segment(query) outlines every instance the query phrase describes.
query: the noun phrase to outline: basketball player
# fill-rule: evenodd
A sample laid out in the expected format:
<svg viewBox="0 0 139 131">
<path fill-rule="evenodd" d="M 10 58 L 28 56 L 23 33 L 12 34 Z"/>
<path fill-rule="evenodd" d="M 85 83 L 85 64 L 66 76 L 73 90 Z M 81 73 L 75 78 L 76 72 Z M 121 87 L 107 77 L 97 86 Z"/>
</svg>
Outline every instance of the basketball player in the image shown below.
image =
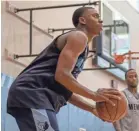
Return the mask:
<svg viewBox="0 0 139 131">
<path fill-rule="evenodd" d="M 125 76 L 126 82 L 128 87 L 123 91 L 128 101 L 128 110 L 127 114 L 124 118 L 119 121 L 115 122 L 114 125 L 116 131 L 139 131 L 139 93 L 137 92 L 138 80 L 138 76 L 135 70 L 134 69 L 130 69 L 126 72 Z"/>
<path fill-rule="evenodd" d="M 89 104 L 80 97 L 81 96 L 88 98 L 97 102 L 105 101 L 113 105 L 115 104 L 108 98 L 119 99 L 118 91 L 113 89 L 102 89 L 94 92 L 85 87 L 79 83 L 78 83 L 76 79 L 81 71 L 82 71 L 83 65 L 88 54 L 88 43 L 92 41 L 93 38 L 100 34 L 102 30 L 102 23 L 96 10 L 91 7 L 81 7 L 74 12 L 73 17 L 73 23 L 76 29 L 61 35 L 54 39 L 50 45 L 42 51 L 34 61 L 26 68 L 22 71 L 13 83 L 9 91 L 8 100 L 7 105 L 8 113 L 15 117 L 17 123 L 21 131 L 59 131 L 56 116 L 56 114 L 62 106 L 66 105 L 67 100 L 72 104 L 80 108 L 90 112 L 97 116 L 97 112 L 95 106 Z M 64 18 L 60 17 L 64 20 Z"/>
</svg>

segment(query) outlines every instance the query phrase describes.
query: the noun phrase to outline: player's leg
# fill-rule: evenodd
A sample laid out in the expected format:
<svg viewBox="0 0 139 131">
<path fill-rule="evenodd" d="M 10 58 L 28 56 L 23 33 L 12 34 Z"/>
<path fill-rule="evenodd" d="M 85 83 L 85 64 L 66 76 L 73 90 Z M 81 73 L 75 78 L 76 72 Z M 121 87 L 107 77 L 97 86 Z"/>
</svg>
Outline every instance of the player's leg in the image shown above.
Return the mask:
<svg viewBox="0 0 139 131">
<path fill-rule="evenodd" d="M 50 110 L 38 109 L 40 110 L 36 109 L 31 109 L 33 116 L 35 124 L 36 125 L 37 131 L 59 131 L 58 122 L 57 123 L 56 113 Z"/>
<path fill-rule="evenodd" d="M 35 109 L 21 108 L 16 108 L 16 115 L 14 115 L 14 116 L 19 127 L 20 131 L 59 131 L 59 130 L 56 117 L 56 113 L 50 110 L 39 109 Z"/>
</svg>

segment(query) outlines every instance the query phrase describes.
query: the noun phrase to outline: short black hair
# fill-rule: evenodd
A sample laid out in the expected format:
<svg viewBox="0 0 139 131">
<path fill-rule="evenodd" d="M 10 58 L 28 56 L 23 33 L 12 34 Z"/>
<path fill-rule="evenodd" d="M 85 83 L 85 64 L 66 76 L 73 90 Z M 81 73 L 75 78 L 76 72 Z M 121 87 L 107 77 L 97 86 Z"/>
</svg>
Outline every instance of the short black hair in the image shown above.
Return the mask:
<svg viewBox="0 0 139 131">
<path fill-rule="evenodd" d="M 127 77 L 127 73 L 132 70 L 136 70 L 131 68 L 129 69 L 125 72 L 125 80 Z"/>
<path fill-rule="evenodd" d="M 78 25 L 79 21 L 79 17 L 81 17 L 84 12 L 88 9 L 95 9 L 92 7 L 81 7 L 77 9 L 76 9 L 73 14 L 72 19 L 73 24 L 76 28 Z"/>
</svg>

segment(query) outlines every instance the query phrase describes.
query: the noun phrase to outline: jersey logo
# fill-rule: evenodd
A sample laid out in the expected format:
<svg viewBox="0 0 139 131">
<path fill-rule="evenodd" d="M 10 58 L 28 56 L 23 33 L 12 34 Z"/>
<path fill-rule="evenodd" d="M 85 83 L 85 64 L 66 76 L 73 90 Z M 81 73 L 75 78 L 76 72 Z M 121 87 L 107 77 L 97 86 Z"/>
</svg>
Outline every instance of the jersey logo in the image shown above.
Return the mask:
<svg viewBox="0 0 139 131">
<path fill-rule="evenodd" d="M 128 104 L 129 108 L 129 110 L 139 110 L 139 104 Z"/>
<path fill-rule="evenodd" d="M 48 123 L 46 122 L 38 122 L 37 125 L 38 123 L 38 127 L 39 131 L 46 131 L 49 127 Z"/>
</svg>

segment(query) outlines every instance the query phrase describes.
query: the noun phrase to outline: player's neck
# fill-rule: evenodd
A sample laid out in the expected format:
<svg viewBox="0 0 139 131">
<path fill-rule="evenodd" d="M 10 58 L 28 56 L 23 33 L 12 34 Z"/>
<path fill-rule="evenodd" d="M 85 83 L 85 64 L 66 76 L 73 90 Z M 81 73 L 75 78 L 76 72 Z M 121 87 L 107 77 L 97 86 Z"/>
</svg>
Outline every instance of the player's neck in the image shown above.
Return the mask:
<svg viewBox="0 0 139 131">
<path fill-rule="evenodd" d="M 77 30 L 81 30 L 82 31 L 87 35 L 88 39 L 88 43 L 97 35 L 93 35 L 86 30 L 86 28 L 78 26 L 77 29 Z"/>
<path fill-rule="evenodd" d="M 128 87 L 128 89 L 131 93 L 136 94 L 137 92 L 137 87 L 131 88 L 133 87 Z"/>
</svg>

